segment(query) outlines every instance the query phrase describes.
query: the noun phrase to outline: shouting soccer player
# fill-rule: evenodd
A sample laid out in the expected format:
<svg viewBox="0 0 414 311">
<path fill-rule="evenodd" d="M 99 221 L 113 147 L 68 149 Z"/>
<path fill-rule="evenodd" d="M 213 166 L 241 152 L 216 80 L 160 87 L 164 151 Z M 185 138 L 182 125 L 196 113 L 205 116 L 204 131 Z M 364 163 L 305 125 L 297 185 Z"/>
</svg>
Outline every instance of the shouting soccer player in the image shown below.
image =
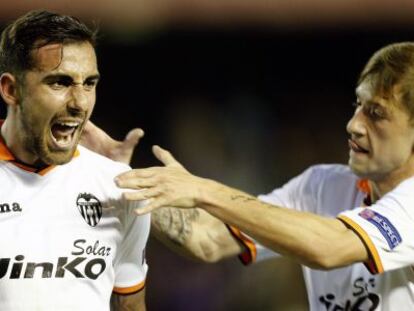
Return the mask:
<svg viewBox="0 0 414 311">
<path fill-rule="evenodd" d="M 7 106 L 7 117 L 1 124 L 0 155 L 0 278 L 0 309 L 13 311 L 40 310 L 79 310 L 98 311 L 109 310 L 111 305 L 114 310 L 145 310 L 144 286 L 147 269 L 144 251 L 149 232 L 150 217 L 131 217 L 130 212 L 138 206 L 122 199 L 121 192 L 112 181 L 115 176 L 130 168 L 126 165 L 109 160 L 78 145 L 82 131 L 93 110 L 99 74 L 94 46 L 96 34 L 80 21 L 72 17 L 41 11 L 33 11 L 17 19 L 3 31 L 0 44 L 0 93 Z M 136 144 L 141 133 L 133 132 L 128 139 Z"/>
</svg>

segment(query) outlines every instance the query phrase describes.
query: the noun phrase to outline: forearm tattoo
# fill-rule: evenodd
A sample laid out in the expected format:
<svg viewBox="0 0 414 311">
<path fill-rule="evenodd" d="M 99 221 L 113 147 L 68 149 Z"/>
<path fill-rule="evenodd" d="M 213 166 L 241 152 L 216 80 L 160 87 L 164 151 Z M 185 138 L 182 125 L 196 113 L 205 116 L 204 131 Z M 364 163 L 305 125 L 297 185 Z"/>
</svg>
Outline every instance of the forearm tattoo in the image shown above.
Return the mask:
<svg viewBox="0 0 414 311">
<path fill-rule="evenodd" d="M 188 210 L 176 208 L 160 208 L 160 209 L 153 211 L 151 216 L 152 218 L 152 225 L 157 229 L 164 234 L 171 240 L 176 243 L 180 245 L 184 245 L 192 234 L 193 233 L 192 222 L 198 219 L 199 215 L 199 211 L 196 209 L 192 209 Z"/>
<path fill-rule="evenodd" d="M 244 203 L 245 203 L 249 202 L 254 201 L 262 205 L 270 207 L 272 205 L 266 204 L 266 203 L 259 200 L 255 197 L 253 197 L 245 195 L 231 195 L 230 198 L 233 201 L 241 201 Z"/>
<path fill-rule="evenodd" d="M 257 199 L 252 197 L 241 195 L 232 195 L 231 198 L 231 200 L 235 201 L 238 200 L 242 200 L 244 202 L 254 201 Z"/>
</svg>

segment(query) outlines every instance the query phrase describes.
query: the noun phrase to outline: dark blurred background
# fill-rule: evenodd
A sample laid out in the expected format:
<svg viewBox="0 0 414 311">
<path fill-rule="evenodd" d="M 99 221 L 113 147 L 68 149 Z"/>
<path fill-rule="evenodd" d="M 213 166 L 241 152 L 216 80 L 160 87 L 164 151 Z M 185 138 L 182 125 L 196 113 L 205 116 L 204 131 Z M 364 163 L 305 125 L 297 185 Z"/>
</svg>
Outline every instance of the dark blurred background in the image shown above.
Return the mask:
<svg viewBox="0 0 414 311">
<path fill-rule="evenodd" d="M 414 39 L 414 0 L 379 1 L 369 0 L 254 0 L 200 0 L 44 1 L 0 1 L 0 21 L 2 25 L 31 9 L 42 8 L 78 16 L 86 21 L 100 21 L 101 38 L 98 48 L 99 65 L 102 76 L 93 120 L 120 140 L 133 127 L 141 127 L 147 132 L 133 159 L 134 168 L 157 164 L 150 152 L 150 145 L 159 144 L 167 148 L 193 173 L 216 179 L 254 194 L 269 192 L 314 163 L 347 162 L 346 121 L 352 116 L 355 82 L 362 67 L 374 51 L 389 43 Z M 148 249 L 149 274 L 147 284 L 148 310 L 308 310 L 300 268 L 289 259 L 279 259 L 244 267 L 236 258 L 210 265 L 193 262 L 173 254 L 151 238 Z M 0 106 L 1 117 L 5 117 L 5 106 Z"/>
</svg>

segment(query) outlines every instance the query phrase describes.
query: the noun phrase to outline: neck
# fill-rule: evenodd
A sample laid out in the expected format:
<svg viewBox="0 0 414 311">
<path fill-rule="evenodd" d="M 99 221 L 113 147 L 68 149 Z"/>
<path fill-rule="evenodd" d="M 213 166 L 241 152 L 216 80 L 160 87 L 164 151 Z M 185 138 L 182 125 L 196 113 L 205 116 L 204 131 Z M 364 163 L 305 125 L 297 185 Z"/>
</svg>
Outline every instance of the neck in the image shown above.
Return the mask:
<svg viewBox="0 0 414 311">
<path fill-rule="evenodd" d="M 411 156 L 406 165 L 399 169 L 390 173 L 384 178 L 377 180 L 370 180 L 371 189 L 371 198 L 372 202 L 375 202 L 387 193 L 392 190 L 396 187 L 403 181 L 409 178 L 414 176 L 414 156 Z"/>
<path fill-rule="evenodd" d="M 37 162 L 37 157 L 33 155 L 24 148 L 24 144 L 21 140 L 21 135 L 16 134 L 19 133 L 16 122 L 11 122 L 6 118 L 1 126 L 1 135 L 7 148 L 9 149 L 15 158 L 18 161 L 31 166 L 38 166 L 36 162 Z"/>
</svg>

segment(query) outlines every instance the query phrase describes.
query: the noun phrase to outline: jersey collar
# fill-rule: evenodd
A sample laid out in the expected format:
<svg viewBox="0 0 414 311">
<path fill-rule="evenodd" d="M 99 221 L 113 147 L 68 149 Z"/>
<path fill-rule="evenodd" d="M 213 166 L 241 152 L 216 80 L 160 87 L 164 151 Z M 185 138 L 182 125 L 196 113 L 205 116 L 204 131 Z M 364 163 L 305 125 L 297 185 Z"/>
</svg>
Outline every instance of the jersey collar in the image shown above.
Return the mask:
<svg viewBox="0 0 414 311">
<path fill-rule="evenodd" d="M 43 176 L 57 166 L 55 165 L 51 165 L 45 166 L 40 168 L 31 166 L 21 162 L 17 159 L 15 157 L 11 151 L 9 149 L 6 144 L 1 135 L 0 136 L 0 160 L 5 161 L 7 161 L 24 170 L 30 172 L 38 174 Z M 79 149 L 76 149 L 75 154 L 74 152 L 73 158 L 79 156 Z M 5 120 L 0 120 L 0 129 L 2 125 L 4 121 Z"/>
<path fill-rule="evenodd" d="M 368 179 L 360 179 L 359 181 L 358 179 L 357 186 L 358 190 L 365 194 L 365 199 L 364 197 L 363 204 L 365 206 L 369 206 L 372 204 L 371 193 L 371 187 Z"/>
</svg>

